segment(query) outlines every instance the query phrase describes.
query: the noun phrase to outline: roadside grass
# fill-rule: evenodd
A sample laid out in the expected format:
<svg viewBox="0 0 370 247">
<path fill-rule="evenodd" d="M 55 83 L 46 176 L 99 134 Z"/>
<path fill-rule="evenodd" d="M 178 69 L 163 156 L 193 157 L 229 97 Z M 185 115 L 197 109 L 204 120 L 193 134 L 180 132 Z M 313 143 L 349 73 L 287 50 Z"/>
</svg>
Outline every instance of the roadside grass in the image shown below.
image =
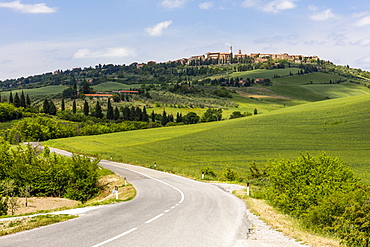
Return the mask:
<svg viewBox="0 0 370 247">
<path fill-rule="evenodd" d="M 266 223 L 275 229 L 283 234 L 313 247 L 320 247 L 325 246 L 336 247 L 340 246 L 340 240 L 332 236 L 315 233 L 310 231 L 303 227 L 299 220 L 295 219 L 290 216 L 283 214 L 279 212 L 267 203 L 266 201 L 246 196 L 245 191 L 234 191 L 233 194 L 242 199 L 246 204 L 250 212 L 257 216 Z"/>
<path fill-rule="evenodd" d="M 197 178 L 201 178 L 201 169 L 207 166 L 211 167 L 220 179 L 227 165 L 243 176 L 247 178 L 249 166 L 253 161 L 262 166 L 268 161 L 281 157 L 288 158 L 296 158 L 301 152 L 316 155 L 324 151 L 329 155 L 342 159 L 344 163 L 353 167 L 356 174 L 366 183 L 370 183 L 370 168 L 368 163 L 370 154 L 370 133 L 368 125 L 370 118 L 370 96 L 362 95 L 305 104 L 238 119 L 193 125 L 180 126 L 116 133 L 96 136 L 78 137 L 46 141 L 47 145 L 85 154 L 94 154 L 107 159 L 112 156 L 114 160 L 149 167 L 156 161 L 158 169 Z"/>
<path fill-rule="evenodd" d="M 9 221 L 0 222 L 0 236 L 2 236 L 19 232 L 36 228 L 65 221 L 75 218 L 79 217 L 78 216 L 72 215 L 37 215 L 39 216 L 21 218 Z"/>
</svg>

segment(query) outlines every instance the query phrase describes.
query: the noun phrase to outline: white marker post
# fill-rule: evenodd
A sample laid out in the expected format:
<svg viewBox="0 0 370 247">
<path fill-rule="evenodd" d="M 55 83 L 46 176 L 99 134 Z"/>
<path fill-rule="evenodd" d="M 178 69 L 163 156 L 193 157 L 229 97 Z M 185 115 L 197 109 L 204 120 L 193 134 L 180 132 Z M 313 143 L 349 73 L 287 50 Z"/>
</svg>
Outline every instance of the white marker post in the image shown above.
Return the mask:
<svg viewBox="0 0 370 247">
<path fill-rule="evenodd" d="M 205 174 L 204 176 L 204 172 L 202 172 L 202 180 L 204 180 Z"/>
<path fill-rule="evenodd" d="M 118 199 L 118 186 L 115 186 L 115 190 L 114 190 L 116 195 L 116 199 Z"/>
<path fill-rule="evenodd" d="M 251 184 L 247 183 L 246 194 L 248 196 L 250 196 L 250 185 Z"/>
<path fill-rule="evenodd" d="M 127 186 L 127 180 L 125 176 L 124 179 L 124 186 Z"/>
</svg>

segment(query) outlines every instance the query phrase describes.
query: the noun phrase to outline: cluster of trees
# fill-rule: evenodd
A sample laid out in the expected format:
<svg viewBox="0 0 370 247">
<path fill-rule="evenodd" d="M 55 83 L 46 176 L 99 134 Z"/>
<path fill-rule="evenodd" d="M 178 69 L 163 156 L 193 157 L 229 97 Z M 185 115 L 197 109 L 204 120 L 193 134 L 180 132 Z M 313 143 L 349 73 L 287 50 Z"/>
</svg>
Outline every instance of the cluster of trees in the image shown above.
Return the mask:
<svg viewBox="0 0 370 247">
<path fill-rule="evenodd" d="M 36 196 L 41 196 L 62 197 L 85 202 L 96 195 L 100 190 L 98 183 L 99 176 L 97 163 L 100 161 L 77 155 L 70 157 L 65 157 L 50 153 L 50 151 L 47 147 L 42 153 L 32 146 L 22 147 L 21 146 L 13 147 L 3 140 L 0 141 L 0 215 L 6 214 L 12 202 L 10 198 L 15 198 L 21 196 L 25 197 Z"/>
<path fill-rule="evenodd" d="M 17 108 L 13 105 L 8 103 L 0 103 L 0 122 L 4 122 L 16 119 L 18 119 L 22 118 L 23 115 L 21 110 Z"/>
<path fill-rule="evenodd" d="M 143 129 L 148 128 L 148 123 L 144 122 L 124 121 L 120 123 L 109 123 L 111 122 L 94 123 L 92 120 L 78 123 L 68 121 L 68 122 L 46 117 L 28 117 L 30 118 L 25 118 L 14 124 L 5 134 L 7 140 L 12 143 L 16 143 L 30 141 L 43 141 L 51 139 L 63 138 L 77 136 L 95 135 L 109 133 L 132 130 Z M 151 127 L 155 127 L 157 126 L 152 124 Z"/>
<path fill-rule="evenodd" d="M 369 246 L 370 242 L 370 186 L 360 185 L 358 177 L 356 178 L 351 168 L 347 166 L 340 160 L 322 153 L 320 156 L 303 155 L 295 160 L 282 159 L 271 161 L 262 172 L 256 172 L 258 169 L 254 167 L 254 175 L 265 177 L 268 182 L 265 189 L 265 197 L 275 206 L 286 213 L 302 220 L 306 227 L 314 229 L 316 231 L 323 231 L 330 232 L 340 237 L 347 246 Z"/>
</svg>

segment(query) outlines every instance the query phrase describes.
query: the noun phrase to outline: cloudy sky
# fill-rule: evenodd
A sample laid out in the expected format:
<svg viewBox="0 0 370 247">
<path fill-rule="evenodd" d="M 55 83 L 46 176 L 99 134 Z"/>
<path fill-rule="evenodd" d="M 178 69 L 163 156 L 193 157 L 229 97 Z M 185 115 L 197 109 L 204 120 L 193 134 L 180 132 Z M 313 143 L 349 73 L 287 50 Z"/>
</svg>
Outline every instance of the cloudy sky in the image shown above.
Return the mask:
<svg viewBox="0 0 370 247">
<path fill-rule="evenodd" d="M 160 62 L 198 55 L 208 52 L 227 52 L 231 43 L 235 53 L 240 49 L 244 53 L 283 53 L 309 55 L 317 55 L 322 59 L 357 68 L 370 70 L 370 0 L 345 1 L 331 0 L 114 0 L 96 1 L 80 0 L 76 1 L 66 0 L 0 0 L 0 80 L 45 73 L 60 69 L 95 66 L 97 64 L 130 64 L 134 62 L 146 62 L 152 60 Z"/>
</svg>

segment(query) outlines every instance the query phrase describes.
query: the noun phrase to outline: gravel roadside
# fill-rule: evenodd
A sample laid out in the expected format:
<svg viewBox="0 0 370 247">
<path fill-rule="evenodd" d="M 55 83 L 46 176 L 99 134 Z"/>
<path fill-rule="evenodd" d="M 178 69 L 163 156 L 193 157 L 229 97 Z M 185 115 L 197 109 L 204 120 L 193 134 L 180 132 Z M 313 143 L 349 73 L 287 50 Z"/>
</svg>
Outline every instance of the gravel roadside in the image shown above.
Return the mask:
<svg viewBox="0 0 370 247">
<path fill-rule="evenodd" d="M 298 247 L 296 246 L 305 247 L 309 247 L 309 245 L 302 244 L 291 238 L 282 234 L 282 233 L 277 231 L 268 225 L 264 222 L 257 216 L 253 214 L 247 209 L 246 216 L 247 216 L 247 220 L 251 222 L 252 227 L 249 231 L 249 233 L 247 236 L 247 246 L 254 247 Z M 230 184 L 214 183 L 212 184 L 230 193 L 235 190 L 244 190 L 247 188 L 244 186 Z"/>
</svg>

